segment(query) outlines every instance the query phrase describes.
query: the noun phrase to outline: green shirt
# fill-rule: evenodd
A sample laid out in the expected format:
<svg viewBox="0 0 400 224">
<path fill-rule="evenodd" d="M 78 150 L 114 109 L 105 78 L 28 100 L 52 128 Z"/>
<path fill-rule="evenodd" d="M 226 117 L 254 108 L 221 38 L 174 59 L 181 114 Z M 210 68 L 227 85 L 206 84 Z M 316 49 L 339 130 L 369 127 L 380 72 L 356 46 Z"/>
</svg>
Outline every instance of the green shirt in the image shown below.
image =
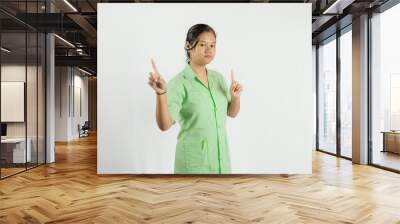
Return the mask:
<svg viewBox="0 0 400 224">
<path fill-rule="evenodd" d="M 201 82 L 193 71 L 190 65 L 187 65 L 184 70 L 177 75 L 168 82 L 167 101 L 170 114 L 174 121 L 179 122 L 180 128 L 177 141 L 175 159 L 175 173 L 187 173 L 210 174 L 231 173 L 230 159 L 226 131 L 226 121 L 228 105 L 231 99 L 230 92 L 223 76 L 217 72 L 207 69 L 208 81 L 208 87 Z"/>
</svg>

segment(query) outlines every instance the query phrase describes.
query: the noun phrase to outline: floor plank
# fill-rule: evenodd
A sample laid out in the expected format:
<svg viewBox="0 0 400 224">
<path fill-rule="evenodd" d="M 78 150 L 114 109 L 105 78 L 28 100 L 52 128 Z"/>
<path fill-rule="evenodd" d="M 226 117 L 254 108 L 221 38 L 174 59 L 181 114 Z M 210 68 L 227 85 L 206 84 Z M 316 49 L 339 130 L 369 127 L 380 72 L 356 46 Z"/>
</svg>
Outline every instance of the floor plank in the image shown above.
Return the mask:
<svg viewBox="0 0 400 224">
<path fill-rule="evenodd" d="M 154 176 L 138 175 L 110 175 L 100 176 L 96 174 L 96 138 L 93 136 L 68 143 L 56 143 L 56 163 L 42 166 L 0 181 L 0 223 L 375 223 L 400 223 L 400 175 L 373 167 L 353 164 L 349 161 L 318 152 L 313 152 L 313 175 L 273 175 L 189 176 L 158 175 Z"/>
</svg>

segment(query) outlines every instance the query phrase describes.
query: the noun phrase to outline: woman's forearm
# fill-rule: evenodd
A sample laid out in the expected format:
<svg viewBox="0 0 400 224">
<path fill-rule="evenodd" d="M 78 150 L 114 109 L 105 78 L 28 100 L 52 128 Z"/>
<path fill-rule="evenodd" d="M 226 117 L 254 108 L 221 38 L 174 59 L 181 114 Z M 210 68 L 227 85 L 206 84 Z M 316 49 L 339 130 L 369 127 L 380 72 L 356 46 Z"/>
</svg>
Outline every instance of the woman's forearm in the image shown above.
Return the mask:
<svg viewBox="0 0 400 224">
<path fill-rule="evenodd" d="M 231 102 L 229 103 L 228 110 L 228 116 L 232 117 L 232 118 L 236 117 L 240 110 L 240 97 L 236 97 L 238 98 L 232 98 Z"/>
<path fill-rule="evenodd" d="M 156 118 L 158 127 L 163 131 L 164 131 L 170 128 L 173 124 L 174 123 L 172 118 L 171 117 L 169 112 L 168 107 L 167 101 L 166 94 L 162 94 L 164 95 L 157 95 L 156 100 Z"/>
</svg>

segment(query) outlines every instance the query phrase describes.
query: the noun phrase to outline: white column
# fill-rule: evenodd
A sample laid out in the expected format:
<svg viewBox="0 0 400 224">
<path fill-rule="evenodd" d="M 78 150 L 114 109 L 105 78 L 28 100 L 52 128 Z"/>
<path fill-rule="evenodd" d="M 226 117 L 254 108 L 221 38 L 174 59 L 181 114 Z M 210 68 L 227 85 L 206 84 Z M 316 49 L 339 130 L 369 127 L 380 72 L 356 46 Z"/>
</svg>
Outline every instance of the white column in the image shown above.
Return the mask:
<svg viewBox="0 0 400 224">
<path fill-rule="evenodd" d="M 352 64 L 353 62 L 352 71 L 352 92 L 353 96 L 352 105 L 352 162 L 359 164 L 368 164 L 368 81 L 368 15 L 365 14 L 353 20 L 352 29 Z"/>
<path fill-rule="evenodd" d="M 55 125 L 55 69 L 54 71 L 55 65 L 55 55 L 54 50 L 55 52 L 54 35 L 50 33 L 46 37 L 46 44 L 47 49 L 46 53 L 47 67 L 47 74 L 46 78 L 47 90 L 46 95 L 47 99 L 46 118 L 46 159 L 46 163 L 51 163 L 55 161 L 55 147 L 54 143 Z"/>
<path fill-rule="evenodd" d="M 50 33 L 46 35 L 46 97 L 46 163 L 50 163 L 55 162 L 55 146 L 54 142 L 55 128 L 55 47 L 54 34 Z M 47 12 L 54 12 L 54 6 L 50 1 L 46 1 Z"/>
</svg>

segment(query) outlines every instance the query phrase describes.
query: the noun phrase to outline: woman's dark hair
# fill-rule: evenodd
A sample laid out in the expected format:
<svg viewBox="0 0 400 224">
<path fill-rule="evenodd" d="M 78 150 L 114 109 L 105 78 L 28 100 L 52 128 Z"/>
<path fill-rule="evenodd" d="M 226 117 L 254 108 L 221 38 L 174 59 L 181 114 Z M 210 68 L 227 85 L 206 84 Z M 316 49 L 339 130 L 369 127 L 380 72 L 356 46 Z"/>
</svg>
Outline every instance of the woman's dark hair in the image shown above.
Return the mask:
<svg viewBox="0 0 400 224">
<path fill-rule="evenodd" d="M 212 32 L 216 38 L 216 33 L 213 28 L 206 24 L 194 24 L 188 31 L 186 37 L 186 42 L 190 44 L 191 46 L 191 48 L 187 48 L 185 47 L 187 59 L 186 60 L 189 65 L 190 59 L 189 49 L 190 50 L 194 48 L 195 48 L 198 42 L 198 38 L 201 33 L 206 32 Z"/>
</svg>

